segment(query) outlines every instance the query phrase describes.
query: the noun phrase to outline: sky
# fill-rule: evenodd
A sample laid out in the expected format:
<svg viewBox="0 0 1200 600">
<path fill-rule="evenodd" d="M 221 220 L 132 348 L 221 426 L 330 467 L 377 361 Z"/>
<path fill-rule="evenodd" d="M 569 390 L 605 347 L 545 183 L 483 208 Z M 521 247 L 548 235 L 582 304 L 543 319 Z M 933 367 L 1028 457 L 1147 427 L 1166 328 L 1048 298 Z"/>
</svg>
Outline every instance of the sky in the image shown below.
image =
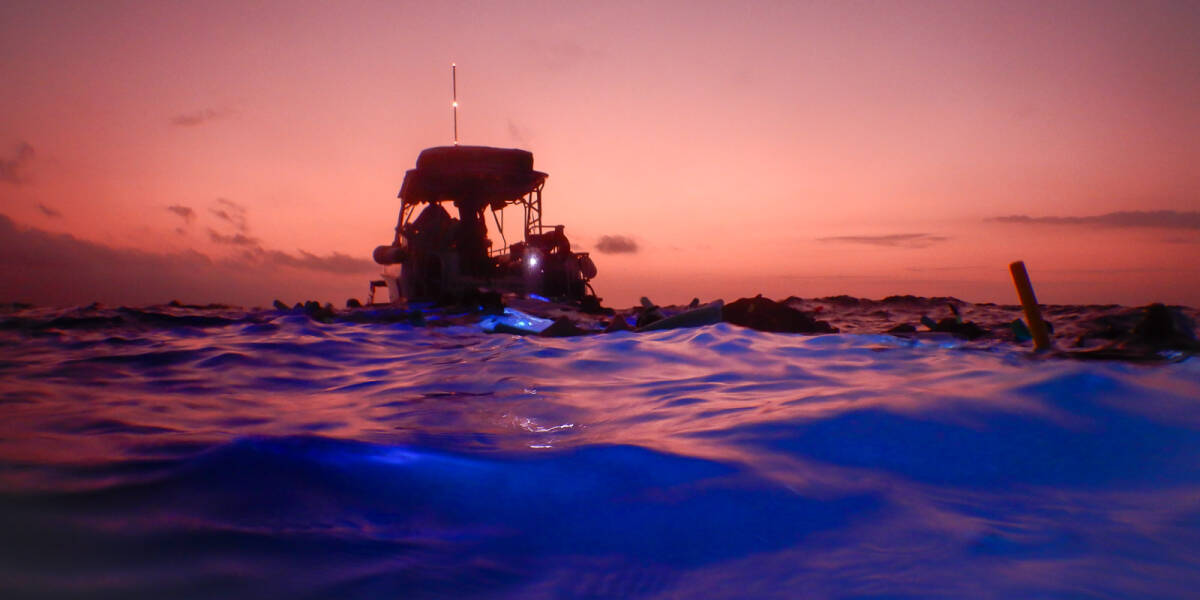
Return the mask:
<svg viewBox="0 0 1200 600">
<path fill-rule="evenodd" d="M 366 297 L 367 282 L 379 272 L 370 251 L 392 239 L 400 183 L 421 149 L 451 143 L 450 63 L 458 64 L 459 138 L 466 144 L 524 148 L 534 153 L 536 169 L 550 173 L 544 193 L 546 224 L 564 224 L 576 250 L 591 252 L 600 272 L 592 284 L 607 305 L 628 307 L 644 294 L 661 304 L 746 296 L 955 296 L 969 301 L 1016 303 L 1007 264 L 1024 259 L 1042 303 L 1200 304 L 1200 38 L 1200 2 L 1184 2 L 335 2 L 76 2 L 8 0 L 0 4 L 0 285 L 0 302 L 146 304 L 176 300 L 247 305 Z"/>
</svg>

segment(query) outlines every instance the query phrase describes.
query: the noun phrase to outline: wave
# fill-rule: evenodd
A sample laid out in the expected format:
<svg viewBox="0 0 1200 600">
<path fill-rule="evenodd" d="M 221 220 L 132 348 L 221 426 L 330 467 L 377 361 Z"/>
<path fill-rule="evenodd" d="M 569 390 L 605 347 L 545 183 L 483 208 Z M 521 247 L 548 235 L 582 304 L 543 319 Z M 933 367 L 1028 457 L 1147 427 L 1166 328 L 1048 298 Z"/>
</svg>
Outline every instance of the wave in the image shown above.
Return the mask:
<svg viewBox="0 0 1200 600">
<path fill-rule="evenodd" d="M 98 309 L 56 311 L 10 316 L 0 331 L 0 588 L 5 597 L 473 597 L 506 598 L 621 597 L 1186 597 L 1200 582 L 1200 369 L 1195 359 L 1169 364 L 1085 363 L 1036 357 L 1006 343 L 868 334 L 806 336 L 764 333 L 727 325 L 566 339 L 486 335 L 469 326 L 422 327 L 406 321 L 321 323 L 288 312 L 166 308 L 150 311 L 213 318 L 175 321 Z"/>
</svg>

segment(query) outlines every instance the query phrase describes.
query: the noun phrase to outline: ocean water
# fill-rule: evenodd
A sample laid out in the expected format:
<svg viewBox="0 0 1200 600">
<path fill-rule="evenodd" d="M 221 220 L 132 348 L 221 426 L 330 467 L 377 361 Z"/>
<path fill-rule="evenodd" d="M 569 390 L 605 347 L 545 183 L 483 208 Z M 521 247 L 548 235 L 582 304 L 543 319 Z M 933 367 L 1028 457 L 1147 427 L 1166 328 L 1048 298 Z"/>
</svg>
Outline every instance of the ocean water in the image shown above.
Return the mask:
<svg viewBox="0 0 1200 600">
<path fill-rule="evenodd" d="M 0 598 L 1188 598 L 1200 591 L 1200 360 L 1153 365 L 1038 358 L 1010 344 L 856 334 L 809 336 L 763 333 L 723 324 L 692 329 L 557 339 L 483 334 L 472 326 L 415 326 L 403 320 L 320 323 L 300 314 L 232 309 L 33 309 L 0 316 Z"/>
</svg>

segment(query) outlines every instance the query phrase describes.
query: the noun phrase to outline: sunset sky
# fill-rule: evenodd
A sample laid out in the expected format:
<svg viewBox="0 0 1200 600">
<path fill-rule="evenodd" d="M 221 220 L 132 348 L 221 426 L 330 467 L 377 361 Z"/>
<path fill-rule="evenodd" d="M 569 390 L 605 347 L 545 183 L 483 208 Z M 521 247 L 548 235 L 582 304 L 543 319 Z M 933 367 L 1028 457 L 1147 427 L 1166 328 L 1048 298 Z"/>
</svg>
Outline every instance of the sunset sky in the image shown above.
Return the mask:
<svg viewBox="0 0 1200 600">
<path fill-rule="evenodd" d="M 577 250 L 593 251 L 600 273 L 593 285 L 608 305 L 628 306 L 645 294 L 660 303 L 754 295 L 953 295 L 969 301 L 1015 303 L 1007 263 L 1024 259 L 1043 303 L 1200 303 L 1200 2 L 484 2 L 73 2 L 5 0 L 0 15 L 0 300 L 41 304 L 203 302 L 267 305 L 272 301 L 362 299 L 374 273 L 370 250 L 392 239 L 400 182 L 421 149 L 451 142 L 450 63 L 457 62 L 462 142 L 529 149 L 548 177 L 545 222 L 564 224 Z"/>
</svg>

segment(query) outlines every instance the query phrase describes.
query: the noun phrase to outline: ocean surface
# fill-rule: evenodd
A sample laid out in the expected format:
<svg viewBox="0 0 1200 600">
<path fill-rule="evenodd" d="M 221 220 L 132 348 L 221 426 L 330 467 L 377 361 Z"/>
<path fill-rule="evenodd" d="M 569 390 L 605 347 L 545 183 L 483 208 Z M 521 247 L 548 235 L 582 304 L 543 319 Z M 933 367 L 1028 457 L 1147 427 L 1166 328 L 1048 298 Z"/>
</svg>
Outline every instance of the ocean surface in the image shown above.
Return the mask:
<svg viewBox="0 0 1200 600">
<path fill-rule="evenodd" d="M 1200 358 L 1157 365 L 1035 357 L 1016 344 L 867 334 L 801 335 L 761 333 L 731 325 L 557 339 L 483 333 L 469 324 L 440 327 L 382 320 L 322 323 L 303 315 L 269 310 L 91 307 L 23 310 L 0 315 L 0 598 L 1193 598 L 1200 594 Z"/>
</svg>

